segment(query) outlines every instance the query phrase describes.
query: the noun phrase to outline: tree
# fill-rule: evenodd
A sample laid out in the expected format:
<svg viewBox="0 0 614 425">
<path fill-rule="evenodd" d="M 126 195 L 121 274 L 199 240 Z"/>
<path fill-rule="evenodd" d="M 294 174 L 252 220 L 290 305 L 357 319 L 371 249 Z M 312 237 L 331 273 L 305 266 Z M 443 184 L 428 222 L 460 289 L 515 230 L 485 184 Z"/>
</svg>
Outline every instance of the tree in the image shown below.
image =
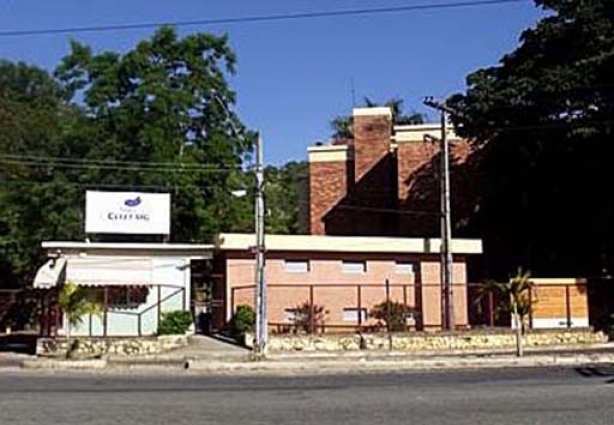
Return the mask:
<svg viewBox="0 0 614 425">
<path fill-rule="evenodd" d="M 232 110 L 236 95 L 228 88 L 227 77 L 235 72 L 235 56 L 228 44 L 227 38 L 204 33 L 189 35 L 181 39 L 172 27 L 162 27 L 151 39 L 142 41 L 133 49 L 122 55 L 112 52 L 93 54 L 91 48 L 75 41 L 71 42 L 71 53 L 63 59 L 55 74 L 68 98 L 83 98 L 89 133 L 94 132 L 97 141 L 87 155 L 88 159 L 112 159 L 116 161 L 165 164 L 165 167 L 125 167 L 114 174 L 92 167 L 90 178 L 100 184 L 150 187 L 173 193 L 172 238 L 179 241 L 192 242 L 207 240 L 221 230 L 232 230 L 237 205 L 231 196 L 231 187 L 249 156 L 252 137 Z"/>
<path fill-rule="evenodd" d="M 534 284 L 530 280 L 530 272 L 519 269 L 516 275 L 506 282 L 488 281 L 481 289 L 478 299 L 490 293 L 497 295 L 504 302 L 499 312 L 505 312 L 511 314 L 515 330 L 516 342 L 516 352 L 519 357 L 523 355 L 522 335 L 525 333 L 526 319 L 531 313 L 534 301 L 534 297 L 531 294 L 534 288 Z"/>
<path fill-rule="evenodd" d="M 424 117 L 421 113 L 413 112 L 406 114 L 403 110 L 403 100 L 398 98 L 394 98 L 387 101 L 382 104 L 371 100 L 370 98 L 364 98 L 364 107 L 370 107 L 385 106 L 391 108 L 392 114 L 392 121 L 394 125 L 399 125 L 422 124 L 424 121 Z M 331 122 L 331 127 L 333 131 L 332 139 L 341 140 L 349 139 L 353 138 L 353 117 L 343 115 L 334 118 Z"/>
<path fill-rule="evenodd" d="M 71 329 L 83 323 L 84 318 L 87 316 L 100 314 L 100 307 L 98 303 L 94 301 L 90 290 L 86 288 L 78 286 L 67 281 L 60 289 L 58 296 L 58 305 L 66 317 L 67 323 L 66 331 L 67 349 L 66 356 L 70 358 L 76 348 L 71 341 Z"/>
<path fill-rule="evenodd" d="M 265 170 L 265 195 L 267 215 L 266 222 L 267 232 L 279 234 L 295 234 L 306 233 L 307 226 L 308 192 L 308 162 L 296 162 L 292 161 L 280 167 L 268 166 Z"/>
<path fill-rule="evenodd" d="M 0 181 L 0 282 L 0 287 L 21 287 L 32 278 L 37 267 L 42 260 L 40 248 L 41 240 L 52 238 L 63 239 L 71 235 L 75 237 L 79 235 L 79 205 L 75 186 L 66 185 L 67 177 L 65 170 L 56 168 L 44 158 L 62 156 L 70 153 L 71 149 L 62 138 L 63 127 L 78 114 L 77 110 L 64 102 L 59 84 L 44 70 L 26 64 L 0 61 Z"/>
<path fill-rule="evenodd" d="M 448 104 L 461 112 L 454 119 L 457 132 L 470 139 L 480 148 L 476 162 L 484 178 L 476 188 L 477 198 L 474 215 L 464 232 L 484 237 L 485 262 L 492 267 L 491 274 L 501 275 L 518 263 L 542 274 L 567 274 L 593 276 L 614 271 L 614 199 L 610 196 L 595 196 L 590 188 L 611 180 L 609 146 L 614 124 L 611 119 L 614 109 L 614 3 L 606 0 L 540 0 L 535 3 L 548 12 L 535 28 L 524 31 L 518 48 L 503 57 L 498 65 L 472 72 L 467 78 L 467 91 L 448 98 Z"/>
<path fill-rule="evenodd" d="M 169 192 L 172 196 L 172 240 L 187 242 L 204 242 L 220 231 L 248 231 L 254 226 L 250 217 L 251 203 L 233 198 L 230 192 L 249 178 L 243 170 L 250 158 L 252 136 L 233 111 L 236 95 L 228 86 L 227 77 L 235 72 L 235 57 L 228 44 L 227 38 L 201 33 L 180 38 L 172 28 L 165 27 L 124 54 L 109 52 L 94 54 L 91 48 L 76 41 L 71 41 L 71 50 L 51 76 L 44 70 L 20 63 L 0 62 L 0 181 L 0 285 L 6 287 L 22 287 L 31 282 L 37 268 L 44 259 L 39 242 L 50 239 L 75 240 L 84 238 L 83 213 L 85 189 Z M 114 240 L 120 240 L 122 235 L 113 235 Z M 91 237 L 104 240 L 103 236 Z"/>
</svg>

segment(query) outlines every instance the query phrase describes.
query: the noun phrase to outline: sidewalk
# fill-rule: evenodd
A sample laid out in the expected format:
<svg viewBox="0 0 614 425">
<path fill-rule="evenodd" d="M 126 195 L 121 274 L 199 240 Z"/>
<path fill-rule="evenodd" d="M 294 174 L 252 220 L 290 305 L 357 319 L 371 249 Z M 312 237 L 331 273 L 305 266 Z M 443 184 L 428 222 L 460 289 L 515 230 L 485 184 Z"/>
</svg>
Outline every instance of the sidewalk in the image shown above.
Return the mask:
<svg viewBox="0 0 614 425">
<path fill-rule="evenodd" d="M 51 370 L 87 370 L 108 373 L 183 373 L 218 374 L 250 374 L 254 373 L 277 374 L 350 373 L 371 371 L 384 372 L 442 369 L 519 367 L 571 366 L 583 366 L 608 363 L 614 363 L 614 344 L 602 344 L 598 346 L 584 347 L 581 351 L 568 348 L 560 349 L 536 350 L 527 349 L 525 357 L 519 358 L 509 351 L 492 353 L 479 352 L 447 353 L 427 353 L 411 354 L 399 352 L 379 351 L 335 353 L 310 353 L 270 354 L 264 360 L 252 361 L 248 351 L 233 351 L 231 356 L 206 356 L 184 357 L 178 352 L 147 358 L 112 358 L 89 361 L 63 361 L 44 359 L 25 360 L 21 366 L 28 369 Z"/>
</svg>

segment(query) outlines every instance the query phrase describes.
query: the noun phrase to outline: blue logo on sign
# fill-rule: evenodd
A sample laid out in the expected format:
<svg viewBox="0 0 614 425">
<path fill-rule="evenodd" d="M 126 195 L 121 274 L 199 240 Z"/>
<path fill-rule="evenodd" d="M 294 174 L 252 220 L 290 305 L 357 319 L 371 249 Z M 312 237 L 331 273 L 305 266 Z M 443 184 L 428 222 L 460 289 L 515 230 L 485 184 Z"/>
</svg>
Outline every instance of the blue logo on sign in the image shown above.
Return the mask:
<svg viewBox="0 0 614 425">
<path fill-rule="evenodd" d="M 124 201 L 124 205 L 128 207 L 135 207 L 141 204 L 141 202 L 142 202 L 140 197 L 138 197 L 134 199 L 128 199 Z"/>
</svg>

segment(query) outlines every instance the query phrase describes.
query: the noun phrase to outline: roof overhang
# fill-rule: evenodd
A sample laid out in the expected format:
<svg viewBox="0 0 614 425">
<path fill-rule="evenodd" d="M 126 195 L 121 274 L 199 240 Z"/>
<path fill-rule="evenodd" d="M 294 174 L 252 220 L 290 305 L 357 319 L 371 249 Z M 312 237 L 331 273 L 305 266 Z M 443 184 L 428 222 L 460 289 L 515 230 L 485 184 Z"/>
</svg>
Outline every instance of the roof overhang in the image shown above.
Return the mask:
<svg viewBox="0 0 614 425">
<path fill-rule="evenodd" d="M 377 237 L 330 236 L 308 235 L 267 235 L 265 241 L 266 251 L 309 252 L 334 252 L 380 254 L 384 253 L 391 254 L 401 254 L 405 253 L 418 254 L 439 254 L 441 249 L 441 240 L 428 238 L 399 238 Z M 255 234 L 237 234 L 225 233 L 217 236 L 216 247 L 222 251 L 249 251 L 255 244 Z M 456 254 L 482 254 L 482 241 L 478 239 L 454 239 L 451 244 L 452 252 Z"/>
<path fill-rule="evenodd" d="M 137 257 L 163 256 L 180 257 L 192 259 L 211 259 L 213 256 L 214 245 L 208 244 L 182 244 L 160 243 L 115 243 L 56 241 L 46 241 L 42 243 L 42 248 L 46 250 L 49 255 L 75 256 L 94 255 L 107 255 Z"/>
</svg>

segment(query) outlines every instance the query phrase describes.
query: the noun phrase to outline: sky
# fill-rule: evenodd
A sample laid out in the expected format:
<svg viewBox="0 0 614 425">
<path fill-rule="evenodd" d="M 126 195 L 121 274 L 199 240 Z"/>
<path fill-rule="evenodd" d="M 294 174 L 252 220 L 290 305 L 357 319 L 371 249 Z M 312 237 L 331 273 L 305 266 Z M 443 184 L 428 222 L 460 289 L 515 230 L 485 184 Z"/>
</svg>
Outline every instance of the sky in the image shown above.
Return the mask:
<svg viewBox="0 0 614 425">
<path fill-rule="evenodd" d="M 406 111 L 428 112 L 421 104 L 425 95 L 443 98 L 465 89 L 465 77 L 474 70 L 496 64 L 500 57 L 516 48 L 521 31 L 534 25 L 543 13 L 529 0 L 525 2 L 463 8 L 414 11 L 372 15 L 269 22 L 182 27 L 178 31 L 183 35 L 198 31 L 208 31 L 218 35 L 228 34 L 231 45 L 238 57 L 237 74 L 229 80 L 232 89 L 237 92 L 237 112 L 248 127 L 260 130 L 263 136 L 266 164 L 280 164 L 290 161 L 306 159 L 307 147 L 327 139 L 331 133 L 329 122 L 333 117 L 350 113 L 354 105 L 359 106 L 365 96 L 377 101 L 398 98 L 404 99 Z M 0 0 L 0 31 L 211 19 L 353 9 L 375 8 L 456 2 L 460 0 L 168 0 Z M 154 33 L 154 29 L 16 37 L 0 37 L 0 58 L 15 61 L 23 61 L 52 70 L 68 52 L 68 40 L 72 37 L 88 44 L 96 51 L 126 51 Z"/>
</svg>

